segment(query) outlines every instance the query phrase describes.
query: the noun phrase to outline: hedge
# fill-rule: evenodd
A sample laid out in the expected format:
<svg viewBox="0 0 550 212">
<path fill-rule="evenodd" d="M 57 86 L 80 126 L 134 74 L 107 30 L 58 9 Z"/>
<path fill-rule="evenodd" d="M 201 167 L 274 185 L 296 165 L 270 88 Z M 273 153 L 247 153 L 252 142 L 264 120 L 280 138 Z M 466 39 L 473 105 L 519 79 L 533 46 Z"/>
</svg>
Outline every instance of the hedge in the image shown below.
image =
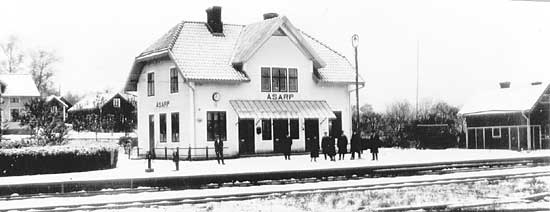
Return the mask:
<svg viewBox="0 0 550 212">
<path fill-rule="evenodd" d="M 86 171 L 104 169 L 115 168 L 117 163 L 118 147 L 116 144 L 97 143 L 92 143 L 87 145 L 75 145 L 28 147 L 9 149 L 0 149 L 0 176 L 7 176 L 60 173 Z"/>
</svg>

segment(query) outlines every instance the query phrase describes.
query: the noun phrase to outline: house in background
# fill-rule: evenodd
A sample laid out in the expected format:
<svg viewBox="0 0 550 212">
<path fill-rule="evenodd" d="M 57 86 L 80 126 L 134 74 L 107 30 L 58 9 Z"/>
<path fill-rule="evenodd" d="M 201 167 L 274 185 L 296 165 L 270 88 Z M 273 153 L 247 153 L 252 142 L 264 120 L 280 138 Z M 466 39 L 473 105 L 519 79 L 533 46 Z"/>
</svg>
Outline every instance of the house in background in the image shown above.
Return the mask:
<svg viewBox="0 0 550 212">
<path fill-rule="evenodd" d="M 136 112 L 136 99 L 134 95 L 126 93 L 105 93 L 101 94 L 88 95 L 73 105 L 68 111 L 69 116 L 67 122 L 72 124 L 74 130 L 80 131 L 84 130 L 91 131 L 122 132 L 130 132 L 134 130 L 137 123 Z"/>
<path fill-rule="evenodd" d="M 287 17 L 272 13 L 264 14 L 263 20 L 259 17 L 257 22 L 245 25 L 223 23 L 221 16 L 221 7 L 213 7 L 206 10 L 206 21 L 184 21 L 177 24 L 143 52 L 136 57 L 125 87 L 125 91 L 138 91 L 138 145 L 140 149 L 163 155 L 165 148 L 193 148 L 192 157 L 200 158 L 213 153 L 214 140 L 218 135 L 225 143 L 227 157 L 249 154 L 282 152 L 282 138 L 288 134 L 293 138 L 292 151 L 305 152 L 313 142 L 318 142 L 325 132 L 339 133 L 343 130 L 349 138 L 352 128 L 350 96 L 355 84 L 355 69 L 343 55 L 295 27 Z M 206 154 L 205 149 L 212 151 Z"/>
<path fill-rule="evenodd" d="M 17 134 L 26 133 L 26 128 L 19 125 L 20 115 L 25 109 L 25 104 L 32 100 L 41 96 L 30 74 L 0 74 L 0 81 L 5 87 L 4 91 L 1 95 L 0 105 L 2 130 L 4 134 L 10 134 L 15 133 Z"/>
<path fill-rule="evenodd" d="M 550 148 L 550 92 L 548 83 L 535 82 L 531 84 L 512 86 L 510 82 L 502 82 L 499 89 L 481 93 L 475 96 L 460 110 L 459 114 L 465 118 L 466 127 L 466 148 L 481 149 L 498 149 L 525 150 L 546 149 Z"/>
<path fill-rule="evenodd" d="M 57 113 L 61 116 L 63 121 L 65 122 L 67 118 L 67 110 L 72 107 L 72 104 L 62 97 L 54 95 L 51 95 L 46 98 L 46 104 L 51 108 L 49 108 L 53 113 Z"/>
</svg>

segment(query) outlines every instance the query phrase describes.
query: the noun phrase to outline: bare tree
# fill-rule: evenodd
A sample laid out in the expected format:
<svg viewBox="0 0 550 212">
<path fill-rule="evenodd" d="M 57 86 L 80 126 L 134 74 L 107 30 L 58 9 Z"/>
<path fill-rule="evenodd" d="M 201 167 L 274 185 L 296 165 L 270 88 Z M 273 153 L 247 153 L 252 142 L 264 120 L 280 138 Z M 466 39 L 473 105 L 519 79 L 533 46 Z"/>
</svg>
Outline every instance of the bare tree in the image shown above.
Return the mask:
<svg viewBox="0 0 550 212">
<path fill-rule="evenodd" d="M 30 71 L 32 75 L 36 85 L 41 94 L 41 95 L 45 96 L 56 93 L 56 90 L 53 85 L 52 78 L 55 72 L 54 67 L 53 69 L 54 64 L 60 61 L 60 58 L 52 51 L 41 49 L 39 49 L 32 52 L 31 55 Z"/>
<path fill-rule="evenodd" d="M 15 36 L 13 35 L 8 38 L 7 42 L 3 43 L 0 43 L 0 47 L 6 59 L 5 61 L 0 62 L 0 71 L 5 72 L 11 73 L 15 73 L 19 71 L 21 68 L 21 66 L 24 61 L 24 55 L 19 45 L 19 39 Z"/>
</svg>

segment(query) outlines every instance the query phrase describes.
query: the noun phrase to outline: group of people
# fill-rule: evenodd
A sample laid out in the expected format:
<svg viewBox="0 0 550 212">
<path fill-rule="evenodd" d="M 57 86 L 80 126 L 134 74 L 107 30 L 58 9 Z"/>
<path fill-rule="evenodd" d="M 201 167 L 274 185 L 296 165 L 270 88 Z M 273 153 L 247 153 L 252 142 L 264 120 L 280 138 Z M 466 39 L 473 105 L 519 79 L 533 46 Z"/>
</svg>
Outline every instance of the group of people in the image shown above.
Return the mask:
<svg viewBox="0 0 550 212">
<path fill-rule="evenodd" d="M 329 157 L 331 161 L 336 161 L 336 155 L 338 152 L 339 160 L 343 160 L 348 152 L 347 148 L 348 146 L 348 138 L 341 130 L 338 136 L 328 136 L 326 131 L 321 141 L 321 148 L 319 148 L 319 142 L 315 139 L 310 142 L 310 153 L 311 161 L 317 161 L 321 149 L 326 161 Z M 364 147 L 364 144 L 360 136 L 357 132 L 354 132 L 350 141 L 351 142 L 350 146 L 351 160 L 355 160 L 355 153 L 360 160 Z M 290 160 L 292 141 L 290 134 L 288 134 L 279 140 L 280 144 L 285 160 Z M 218 164 L 225 165 L 224 161 L 223 150 L 224 149 L 223 142 L 220 136 L 216 135 L 214 143 L 216 157 Z M 378 135 L 376 133 L 370 140 L 367 147 L 370 149 L 372 156 L 372 160 L 378 160 L 378 149 L 380 144 Z"/>
<path fill-rule="evenodd" d="M 348 152 L 348 139 L 346 135 L 341 130 L 338 136 L 334 137 L 332 136 L 328 136 L 326 131 L 321 141 L 321 149 L 324 156 L 325 160 L 329 159 L 332 161 L 336 161 L 335 157 L 338 152 L 339 160 L 343 160 Z M 358 157 L 360 160 L 363 149 L 364 144 L 360 136 L 357 132 L 354 132 L 350 141 L 351 160 L 355 160 L 355 153 Z M 369 143 L 368 146 L 372 154 L 372 160 L 378 160 L 379 137 L 376 133 Z M 310 153 L 311 161 L 316 161 L 319 156 L 319 144 L 314 139 L 310 145 Z M 338 148 L 338 151 L 335 149 Z"/>
</svg>

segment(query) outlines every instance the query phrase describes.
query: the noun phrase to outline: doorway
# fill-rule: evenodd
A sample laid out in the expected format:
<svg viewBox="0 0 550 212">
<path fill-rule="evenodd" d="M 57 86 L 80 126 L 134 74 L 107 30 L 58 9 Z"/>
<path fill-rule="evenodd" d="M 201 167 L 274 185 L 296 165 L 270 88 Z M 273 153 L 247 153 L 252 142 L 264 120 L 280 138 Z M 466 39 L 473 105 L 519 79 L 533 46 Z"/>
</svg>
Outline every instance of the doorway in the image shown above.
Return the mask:
<svg viewBox="0 0 550 212">
<path fill-rule="evenodd" d="M 307 119 L 304 121 L 305 133 L 305 147 L 306 151 L 310 151 L 311 145 L 312 143 L 316 142 L 318 147 L 319 145 L 319 123 L 318 119 Z"/>
<path fill-rule="evenodd" d="M 239 124 L 238 122 L 239 130 L 239 154 L 251 154 L 255 153 L 255 149 L 254 142 L 255 144 L 254 125 L 254 120 L 252 119 L 239 119 Z"/>
<path fill-rule="evenodd" d="M 155 149 L 154 151 L 155 146 L 155 142 L 154 125 L 154 115 L 149 115 L 149 150 L 153 156 L 154 158 L 155 153 Z"/>
<path fill-rule="evenodd" d="M 274 119 L 273 122 L 273 148 L 275 153 L 282 153 L 283 151 L 281 142 L 284 137 L 288 134 L 288 119 Z"/>
</svg>

